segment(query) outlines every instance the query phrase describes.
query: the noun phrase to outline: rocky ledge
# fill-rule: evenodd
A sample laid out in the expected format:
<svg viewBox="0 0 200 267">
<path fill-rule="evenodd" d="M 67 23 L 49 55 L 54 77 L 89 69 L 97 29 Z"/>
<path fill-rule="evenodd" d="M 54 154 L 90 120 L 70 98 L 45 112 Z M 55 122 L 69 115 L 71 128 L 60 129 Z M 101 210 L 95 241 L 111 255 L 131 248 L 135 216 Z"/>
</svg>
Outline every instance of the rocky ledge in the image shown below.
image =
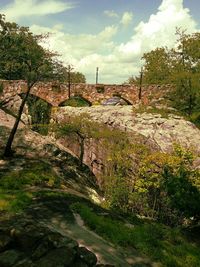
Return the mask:
<svg viewBox="0 0 200 267">
<path fill-rule="evenodd" d="M 142 113 L 134 111 L 133 106 L 114 106 L 110 107 L 100 106 L 94 106 L 90 107 L 78 108 L 69 107 L 65 107 L 59 108 L 52 113 L 52 119 L 57 122 L 62 122 L 67 116 L 71 116 L 78 115 L 82 113 L 88 113 L 94 121 L 102 122 L 110 126 L 116 127 L 128 132 L 136 134 L 141 135 L 147 140 L 154 144 L 155 147 L 164 152 L 168 152 L 171 150 L 174 143 L 178 143 L 184 146 L 194 150 L 198 153 L 200 153 L 200 130 L 193 124 L 182 117 L 172 114 L 170 114 L 166 117 L 164 117 L 160 114 L 151 114 L 150 111 Z"/>
<path fill-rule="evenodd" d="M 50 230 L 49 228 L 26 218 L 22 217 L 14 221 L 4 222 L 0 228 L 0 267 L 64 267 L 71 266 L 75 267 L 110 266 L 112 265 L 97 265 L 97 257 L 85 247 L 80 247 L 76 241 L 55 231 Z"/>
</svg>

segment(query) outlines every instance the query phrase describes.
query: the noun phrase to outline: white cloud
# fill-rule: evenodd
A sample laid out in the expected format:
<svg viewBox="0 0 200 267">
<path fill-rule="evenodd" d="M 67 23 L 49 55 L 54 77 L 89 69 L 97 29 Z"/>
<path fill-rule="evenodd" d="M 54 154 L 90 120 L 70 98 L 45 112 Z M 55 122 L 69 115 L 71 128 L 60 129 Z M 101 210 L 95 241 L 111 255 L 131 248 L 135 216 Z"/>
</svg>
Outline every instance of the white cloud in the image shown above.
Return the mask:
<svg viewBox="0 0 200 267">
<path fill-rule="evenodd" d="M 122 43 L 119 47 L 116 48 L 117 52 L 120 54 L 121 60 L 130 60 L 135 61 L 139 63 L 139 58 L 146 52 L 156 48 L 164 46 L 173 47 L 176 40 L 175 32 L 177 26 L 188 30 L 188 32 L 193 32 L 197 31 L 196 24 L 192 18 L 190 14 L 188 9 L 183 7 L 183 0 L 163 0 L 156 14 L 152 14 L 147 22 L 142 21 L 136 26 L 134 30 L 135 32 L 130 41 L 126 43 Z"/>
<path fill-rule="evenodd" d="M 59 13 L 72 8 L 75 6 L 69 2 L 64 2 L 57 0 L 43 0 L 45 1 L 39 0 L 15 0 L 13 3 L 9 4 L 3 8 L 0 12 L 1 13 L 6 14 L 6 16 L 7 20 L 11 20 L 16 21 L 23 17 L 36 16 L 43 16 L 43 15 Z"/>
<path fill-rule="evenodd" d="M 115 36 L 120 33 L 120 25 L 116 26 L 114 25 L 106 27 L 100 32 L 95 35 L 93 34 L 84 34 L 74 35 L 66 33 L 62 30 L 63 25 L 61 24 L 56 25 L 52 28 L 48 28 L 35 25 L 31 26 L 31 31 L 38 33 L 48 32 L 52 33 L 49 40 L 45 45 L 52 50 L 58 51 L 62 56 L 62 60 L 67 64 L 73 64 L 76 70 L 83 72 L 86 76 L 88 82 L 95 82 L 95 70 L 98 65 L 99 69 L 99 81 L 105 83 L 121 83 L 128 79 L 129 76 L 138 75 L 141 64 L 141 58 L 144 52 L 163 46 L 173 47 L 176 39 L 175 32 L 177 26 L 188 30 L 189 33 L 197 31 L 197 26 L 188 9 L 183 7 L 183 0 L 163 0 L 161 5 L 155 13 L 151 15 L 147 21 L 141 21 L 133 30 L 132 36 L 128 42 L 117 44 L 113 41 Z"/>
<path fill-rule="evenodd" d="M 82 59 L 82 57 L 97 53 L 102 54 L 111 52 L 114 48 L 114 44 L 112 39 L 116 34 L 118 30 L 118 26 L 109 26 L 105 27 L 102 31 L 95 35 L 89 34 L 84 34 L 74 35 L 63 32 L 57 29 L 63 25 L 55 25 L 53 28 L 41 27 L 37 25 L 34 25 L 29 28 L 34 34 L 41 33 L 45 33 L 49 32 L 51 35 L 48 43 L 47 44 L 49 49 L 55 50 L 59 52 L 65 60 L 71 59 L 72 54 L 76 62 Z"/>
<path fill-rule="evenodd" d="M 113 18 L 117 18 L 118 16 L 118 14 L 113 10 L 105 10 L 104 13 L 106 16 Z"/>
<path fill-rule="evenodd" d="M 133 13 L 131 12 L 124 12 L 122 16 L 121 23 L 121 24 L 125 26 L 129 26 L 132 21 L 133 17 Z"/>
</svg>

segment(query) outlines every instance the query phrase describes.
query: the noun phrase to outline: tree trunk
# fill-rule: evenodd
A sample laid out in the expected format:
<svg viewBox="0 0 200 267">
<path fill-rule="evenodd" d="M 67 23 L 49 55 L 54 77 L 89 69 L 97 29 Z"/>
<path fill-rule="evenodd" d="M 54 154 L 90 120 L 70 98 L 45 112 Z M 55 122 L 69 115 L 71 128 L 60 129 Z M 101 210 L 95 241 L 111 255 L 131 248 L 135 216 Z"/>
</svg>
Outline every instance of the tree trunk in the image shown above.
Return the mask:
<svg viewBox="0 0 200 267">
<path fill-rule="evenodd" d="M 80 156 L 79 157 L 80 165 L 82 168 L 83 164 L 84 150 L 84 138 L 81 138 L 80 141 Z"/>
<path fill-rule="evenodd" d="M 18 114 L 13 127 L 11 131 L 5 148 L 3 156 L 8 157 L 12 156 L 13 152 L 12 154 L 12 144 L 18 127 L 21 117 L 22 113 L 28 97 L 32 86 L 31 84 L 29 87 L 28 85 L 28 89 L 19 109 Z"/>
</svg>

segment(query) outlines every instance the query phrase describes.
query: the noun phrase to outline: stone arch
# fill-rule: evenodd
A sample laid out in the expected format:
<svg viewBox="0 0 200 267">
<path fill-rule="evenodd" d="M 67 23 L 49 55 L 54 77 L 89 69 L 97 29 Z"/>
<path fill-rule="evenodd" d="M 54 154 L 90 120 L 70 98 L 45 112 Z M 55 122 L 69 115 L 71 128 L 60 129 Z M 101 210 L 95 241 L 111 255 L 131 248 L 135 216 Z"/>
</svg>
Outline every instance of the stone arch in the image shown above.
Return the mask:
<svg viewBox="0 0 200 267">
<path fill-rule="evenodd" d="M 69 99 L 62 101 L 59 105 L 59 107 L 67 106 L 70 105 L 70 100 L 71 102 L 71 105 L 73 105 L 73 102 L 72 101 L 74 101 L 74 105 L 75 107 L 77 102 L 78 106 L 77 104 L 78 107 L 80 103 L 80 106 L 92 106 L 92 103 L 87 99 L 81 95 L 75 95 L 73 96 Z"/>
<path fill-rule="evenodd" d="M 103 102 L 103 105 L 114 105 L 112 106 L 119 105 L 132 105 L 132 103 L 130 101 L 123 97 L 118 95 L 113 95 L 113 96 L 108 98 L 108 99 Z"/>
<path fill-rule="evenodd" d="M 54 102 L 53 104 L 52 101 L 47 92 L 42 93 L 38 92 L 35 90 L 31 90 L 30 93 L 30 95 L 34 96 L 40 99 L 41 99 L 49 104 L 49 105 L 54 106 Z M 51 96 L 53 96 L 53 92 L 51 90 Z M 52 97 L 53 99 L 55 98 L 53 97 Z"/>
<path fill-rule="evenodd" d="M 122 96 L 120 98 L 126 102 L 128 106 L 129 105 L 133 105 L 128 99 Z"/>
<path fill-rule="evenodd" d="M 127 105 L 131 105 L 133 104 L 129 101 L 131 100 L 128 100 L 125 96 L 124 98 L 123 94 L 121 94 L 117 92 L 118 93 L 113 93 L 113 97 L 118 97 L 127 103 Z"/>
</svg>

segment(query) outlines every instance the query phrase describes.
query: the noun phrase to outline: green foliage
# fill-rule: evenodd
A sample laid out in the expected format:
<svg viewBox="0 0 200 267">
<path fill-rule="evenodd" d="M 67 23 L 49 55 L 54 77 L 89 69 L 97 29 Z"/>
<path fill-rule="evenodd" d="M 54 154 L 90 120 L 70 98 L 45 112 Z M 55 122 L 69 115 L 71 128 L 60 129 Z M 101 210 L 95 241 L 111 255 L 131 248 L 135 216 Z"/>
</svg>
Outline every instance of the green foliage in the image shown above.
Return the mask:
<svg viewBox="0 0 200 267">
<path fill-rule="evenodd" d="M 21 27 L 15 23 L 6 22 L 4 16 L 0 14 L 0 23 L 1 27 L 0 34 L 0 78 L 11 80 L 17 80 L 22 79 L 27 81 L 29 85 L 39 80 L 49 77 L 53 78 L 60 68 L 59 62 L 54 60 L 55 55 L 49 51 L 45 50 L 39 43 L 46 36 L 33 35 L 30 31 L 28 27 Z"/>
<path fill-rule="evenodd" d="M 66 118 L 64 122 L 61 123 L 63 124 L 56 125 L 56 129 L 58 137 L 63 136 L 67 134 L 73 134 L 78 135 L 78 137 L 83 138 L 85 139 L 98 137 L 98 133 L 100 125 L 101 124 L 92 121 L 87 113 L 84 113 L 79 116 L 73 116 Z"/>
<path fill-rule="evenodd" d="M 57 133 L 56 134 L 57 138 L 63 137 L 69 134 L 72 138 L 74 135 L 77 139 L 79 143 L 80 147 L 80 152 L 79 159 L 80 165 L 82 168 L 84 153 L 85 145 L 85 141 L 91 138 L 93 138 L 97 139 L 101 136 L 99 135 L 100 131 L 99 130 L 101 129 L 100 124 L 91 120 L 89 115 L 86 113 L 84 113 L 79 116 L 75 116 L 69 117 L 61 124 L 57 125 L 53 125 L 57 127 L 52 127 L 52 130 Z"/>
<path fill-rule="evenodd" d="M 188 242 L 179 229 L 172 229 L 163 225 L 154 223 L 145 223 L 138 225 L 134 225 L 134 227 L 130 228 L 124 224 L 124 222 L 105 216 L 96 215 L 94 211 L 90 208 L 84 204 L 76 203 L 72 205 L 71 204 L 71 208 L 80 214 L 85 223 L 93 230 L 106 239 L 112 242 L 117 245 L 120 245 L 126 247 L 131 247 L 135 248 L 140 252 L 146 255 L 155 261 L 162 263 L 162 266 L 169 267 L 180 267 L 195 267 L 200 266 L 200 258 L 199 247 L 196 245 Z"/>
<path fill-rule="evenodd" d="M 84 75 L 85 74 L 83 74 L 79 72 L 73 72 L 70 74 L 71 80 L 71 82 L 74 83 L 86 83 L 86 79 Z"/>
<path fill-rule="evenodd" d="M 31 89 L 36 82 L 49 79 L 54 80 L 59 78 L 62 74 L 62 65 L 57 59 L 56 54 L 49 51 L 43 48 L 40 44 L 47 36 L 41 35 L 33 35 L 30 31 L 28 27 L 22 27 L 14 23 L 7 22 L 5 19 L 5 16 L 0 14 L 0 79 L 15 80 L 25 80 L 27 83 L 27 91 L 25 97 L 22 102 L 19 109 L 17 118 L 10 133 L 8 140 L 5 147 L 4 156 L 8 157 L 12 156 L 12 145 L 26 101 L 27 101 Z"/>
<path fill-rule="evenodd" d="M 124 82 L 124 84 L 128 84 L 139 85 L 140 83 L 140 77 L 134 76 L 130 76 L 127 81 Z"/>
<path fill-rule="evenodd" d="M 184 149 L 177 145 L 174 146 L 174 150 L 173 154 L 160 152 L 152 152 L 143 145 L 139 144 L 132 144 L 129 137 L 117 134 L 112 136 L 112 130 L 110 133 L 111 139 L 107 137 L 106 141 L 109 143 L 109 148 L 106 149 L 107 156 L 105 156 L 105 171 L 102 178 L 103 182 L 103 187 L 105 194 L 105 201 L 104 206 L 109 208 L 126 212 L 135 212 L 141 216 L 149 217 L 160 221 L 169 225 L 183 224 L 185 222 L 190 223 L 198 221 L 200 216 L 200 210 L 199 206 L 200 196 L 200 172 L 193 169 L 193 165 L 194 155 L 188 150 Z"/>
<path fill-rule="evenodd" d="M 85 75 L 79 72 L 74 72 L 70 71 L 70 83 L 76 84 L 77 83 L 86 83 L 86 80 Z M 61 78 L 60 77 L 60 81 L 64 83 L 69 82 L 69 68 L 62 67 L 62 74 L 63 74 Z M 73 69 L 72 67 L 71 70 Z"/>
<path fill-rule="evenodd" d="M 154 83 L 159 84 L 165 83 L 172 84 L 174 88 L 170 93 L 169 96 L 172 101 L 173 106 L 180 111 L 187 115 L 191 115 L 195 112 L 199 111 L 200 107 L 200 85 L 199 81 L 200 77 L 200 54 L 199 50 L 200 42 L 200 33 L 186 34 L 177 29 L 178 41 L 177 39 L 176 49 L 158 48 L 148 53 L 144 54 L 143 59 L 145 60 L 144 71 L 144 78 L 145 82 L 150 84 Z"/>
<path fill-rule="evenodd" d="M 73 96 L 75 97 L 72 97 L 61 104 L 61 106 L 65 106 L 80 107 L 91 106 L 90 102 L 86 100 L 80 96 L 81 97 L 77 96 Z"/>
<path fill-rule="evenodd" d="M 104 174 L 102 178 L 104 183 L 103 182 L 103 187 L 105 192 L 106 206 L 110 208 L 119 209 L 124 212 L 128 212 L 131 208 L 129 204 L 130 200 L 130 196 L 134 186 L 135 180 L 135 173 L 137 165 L 146 154 L 148 151 L 147 147 L 141 144 L 131 142 L 131 137 L 127 136 L 127 134 L 115 129 L 113 130 L 108 129 L 104 136 L 105 154 L 105 170 Z"/>
<path fill-rule="evenodd" d="M 190 118 L 189 118 L 191 122 L 192 122 L 198 127 L 200 127 L 200 111 L 197 111 L 193 112 L 190 116 Z"/>
<path fill-rule="evenodd" d="M 19 212 L 23 210 L 27 207 L 29 206 L 32 201 L 32 195 L 29 193 L 24 192 L 20 192 L 16 194 L 16 198 L 10 203 L 9 204 L 10 208 L 8 209 L 12 212 Z"/>
<path fill-rule="evenodd" d="M 198 204 L 200 200 L 200 194 L 198 186 L 200 179 L 200 175 L 199 171 L 193 169 L 192 162 L 193 164 L 193 156 L 191 152 L 181 148 L 180 146 L 175 146 L 173 154 L 169 154 L 160 152 L 153 153 L 149 155 L 140 163 L 138 175 L 133 193 L 133 199 L 135 200 L 133 203 L 135 211 L 136 209 L 142 216 L 149 216 L 168 224 L 176 224 L 183 223 L 185 218 L 199 219 L 200 213 L 199 205 Z"/>
<path fill-rule="evenodd" d="M 142 58 L 143 59 L 145 60 L 144 77 L 145 82 L 149 83 L 150 84 L 163 84 L 170 83 L 171 81 L 171 60 L 168 52 L 166 48 L 158 48 L 150 52 L 144 54 Z"/>
<path fill-rule="evenodd" d="M 48 133 L 48 127 L 44 127 L 44 126 L 49 124 L 50 120 L 51 110 L 51 105 L 45 101 L 35 96 L 31 95 L 30 95 L 27 101 L 27 104 L 29 109 L 29 113 L 31 117 L 32 130 L 38 132 L 43 135 L 47 135 Z M 24 95 L 21 96 L 24 97 Z"/>
</svg>

